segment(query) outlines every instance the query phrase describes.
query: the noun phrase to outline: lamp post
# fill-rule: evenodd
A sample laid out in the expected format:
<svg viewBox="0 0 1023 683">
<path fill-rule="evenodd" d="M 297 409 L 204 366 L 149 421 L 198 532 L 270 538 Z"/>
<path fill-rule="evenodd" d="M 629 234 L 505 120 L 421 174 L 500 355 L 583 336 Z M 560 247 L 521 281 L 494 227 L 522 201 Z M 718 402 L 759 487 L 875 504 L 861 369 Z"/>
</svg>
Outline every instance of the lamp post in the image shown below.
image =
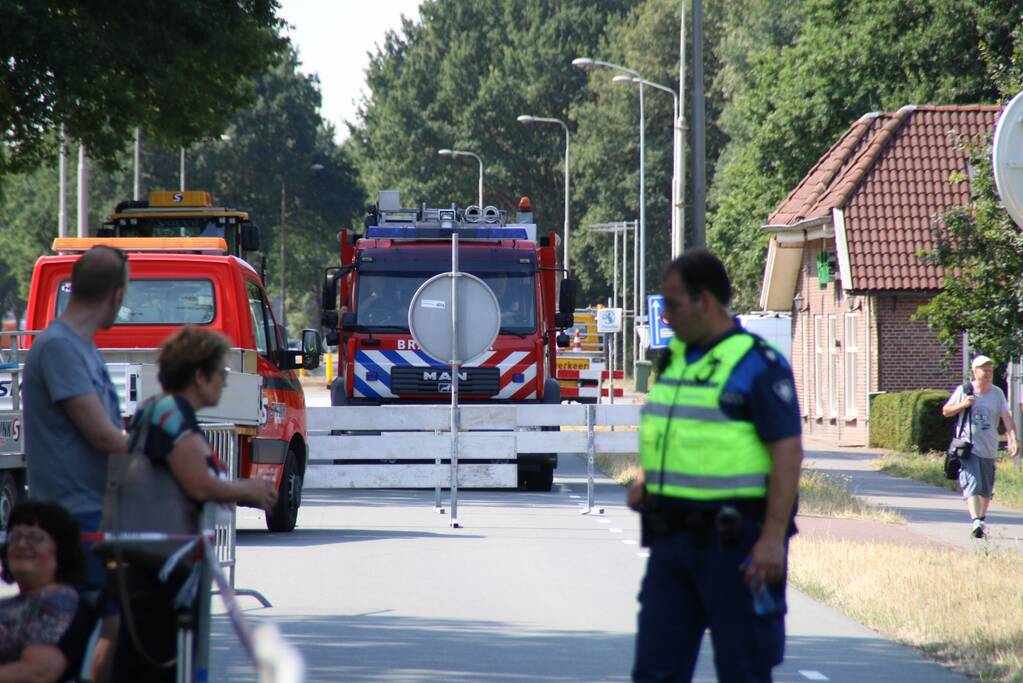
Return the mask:
<svg viewBox="0 0 1023 683">
<path fill-rule="evenodd" d="M 286 337 L 287 333 L 285 297 L 285 259 L 286 249 L 285 245 L 286 229 L 286 182 L 282 173 L 281 180 L 281 200 L 280 211 L 281 215 L 280 238 L 280 295 L 279 320 Z M 323 170 L 324 166 L 322 164 L 316 163 L 309 166 L 308 170 L 314 173 Z M 287 339 L 285 339 L 285 345 L 287 345 Z"/>
<path fill-rule="evenodd" d="M 565 186 L 564 205 L 564 232 L 563 263 L 567 274 L 570 266 L 569 255 L 570 207 L 570 132 L 566 123 L 561 119 L 550 117 L 539 117 L 528 115 L 522 115 L 516 118 L 521 123 L 525 124 L 540 123 L 547 123 L 560 125 L 564 130 L 565 138 L 564 182 Z"/>
<path fill-rule="evenodd" d="M 681 195 L 683 172 L 683 119 L 681 115 L 679 94 L 670 87 L 635 76 L 616 76 L 611 80 L 616 83 L 635 83 L 641 86 L 645 85 L 669 93 L 673 99 L 673 160 L 672 193 L 671 201 L 672 209 L 670 254 L 672 259 L 680 255 L 684 248 L 684 206 Z"/>
<path fill-rule="evenodd" d="M 638 294 L 641 302 L 645 302 L 646 291 L 645 286 L 645 128 L 644 113 L 644 83 L 640 79 L 639 86 L 639 134 L 640 156 L 639 183 L 639 223 L 638 256 L 637 263 L 639 270 L 639 283 Z M 641 75 L 638 71 L 624 66 L 590 58 L 577 58 L 572 60 L 572 65 L 581 68 L 603 67 L 624 72 L 641 79 Z M 643 325 L 647 323 L 647 316 L 637 309 L 635 313 L 637 322 Z"/>
<path fill-rule="evenodd" d="M 461 150 L 445 149 L 438 150 L 438 155 L 446 157 L 455 157 L 466 156 L 474 158 L 479 164 L 478 195 L 478 205 L 483 208 L 483 180 L 484 170 L 483 163 L 479 156 L 472 152 Z"/>
</svg>

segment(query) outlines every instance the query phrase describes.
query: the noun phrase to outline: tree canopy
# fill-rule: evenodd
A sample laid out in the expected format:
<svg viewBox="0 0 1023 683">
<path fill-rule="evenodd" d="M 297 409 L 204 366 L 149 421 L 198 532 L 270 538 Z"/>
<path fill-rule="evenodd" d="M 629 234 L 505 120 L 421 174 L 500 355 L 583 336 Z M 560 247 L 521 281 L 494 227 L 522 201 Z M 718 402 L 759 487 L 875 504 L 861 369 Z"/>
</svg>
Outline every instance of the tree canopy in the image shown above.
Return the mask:
<svg viewBox="0 0 1023 683">
<path fill-rule="evenodd" d="M 438 157 L 437 149 L 450 148 L 475 152 L 484 163 L 484 202 L 512 211 L 521 195 L 530 196 L 541 235 L 563 225 L 565 135 L 560 126 L 548 124 L 523 125 L 516 120 L 520 114 L 562 119 L 570 127 L 574 158 L 577 128 L 571 105 L 592 95 L 586 90 L 587 75 L 571 65 L 572 58 L 593 55 L 608 24 L 614 24 L 632 3 L 622 0 L 597 3 L 581 0 L 552 3 L 541 0 L 482 0 L 478 2 L 443 2 L 423 4 L 419 24 L 406 22 L 402 36 L 391 32 L 382 48 L 374 55 L 366 77 L 372 95 L 360 107 L 358 125 L 353 128 L 351 146 L 363 184 L 372 199 L 380 189 L 398 189 L 406 206 L 425 201 L 433 206 L 455 202 L 462 206 L 476 202 L 478 167 L 473 159 Z M 580 211 L 573 205 L 572 229 L 578 228 Z"/>
<path fill-rule="evenodd" d="M 281 23 L 275 15 L 277 3 L 272 0 L 238 0 L 226 2 L 139 0 L 129 3 L 64 0 L 49 2 L 0 1 L 0 118 L 4 140 L 0 148 L 0 173 L 33 170 L 54 150 L 55 132 L 62 126 L 66 139 L 84 142 L 93 157 L 112 164 L 135 128 L 140 126 L 151 140 L 173 147 L 219 133 L 239 108 L 253 101 L 253 80 L 277 60 L 287 42 L 278 33 Z"/>
<path fill-rule="evenodd" d="M 0 155 L 0 185 L 10 196 L 0 206 L 0 234 L 8 246 L 0 255 L 0 307 L 23 301 L 27 270 L 52 237 L 56 198 L 53 162 L 58 125 L 109 165 L 90 187 L 93 226 L 119 200 L 130 196 L 125 146 L 135 125 L 143 127 L 145 190 L 177 187 L 177 146 L 187 145 L 190 187 L 211 190 L 218 201 L 249 210 L 263 230 L 272 290 L 279 269 L 279 235 L 286 233 L 289 312 L 305 306 L 304 321 L 313 322 L 319 270 L 336 261 L 334 235 L 340 226 L 356 224 L 364 198 L 384 189 L 400 189 L 405 205 L 475 204 L 478 169 L 473 159 L 438 157 L 441 147 L 471 151 L 484 162 L 484 202 L 511 211 L 521 195 L 531 196 L 540 233 L 563 232 L 565 138 L 559 125 L 518 123 L 521 114 L 565 120 L 571 135 L 571 243 L 573 271 L 582 280 L 581 304 L 605 301 L 611 290 L 611 239 L 585 229 L 592 223 L 639 218 L 638 92 L 634 84 L 612 84 L 613 70 L 573 68 L 575 57 L 588 57 L 637 69 L 647 80 L 678 89 L 679 3 L 672 0 L 478 0 L 440 0 L 422 4 L 419 20 L 388 34 L 366 70 L 368 91 L 348 140 L 339 149 L 320 117 L 317 79 L 299 75 L 299 57 L 286 46 L 272 0 L 248 0 L 220 5 L 188 0 L 168 5 L 142 0 L 125 19 L 119 6 L 66 0 L 44 4 L 0 0 L 0 114 L 6 121 Z M 724 0 L 707 4 L 704 27 L 707 118 L 708 238 L 734 277 L 737 313 L 757 306 L 767 238 L 762 228 L 769 214 L 848 125 L 870 110 L 894 111 L 906 104 L 999 103 L 1021 85 L 1023 7 L 1015 0 Z M 645 88 L 647 290 L 653 291 L 668 256 L 673 127 L 671 96 Z M 685 115 L 689 118 L 692 69 L 687 68 Z"/>
<path fill-rule="evenodd" d="M 300 74 L 298 56 L 289 49 L 276 64 L 253 82 L 254 104 L 233 117 L 226 126 L 226 139 L 206 140 L 187 148 L 187 188 L 211 191 L 216 205 L 247 210 L 262 232 L 262 250 L 268 261 L 268 289 L 273 297 L 279 296 L 282 189 L 285 215 L 289 329 L 293 333 L 304 326 L 317 326 L 319 317 L 317 293 L 324 268 L 338 263 L 336 233 L 360 215 L 364 198 L 347 155 L 334 142 L 333 129 L 319 117 L 320 97 L 317 78 Z M 51 163 L 33 172 L 8 176 L 9 189 L 0 202 L 0 239 L 6 246 L 0 253 L 0 310 L 19 309 L 25 304 L 34 258 L 47 252 L 56 233 L 57 185 L 55 164 Z M 131 152 L 122 146 L 115 160 L 117 171 L 93 170 L 90 182 L 90 226 L 100 225 L 118 201 L 131 197 Z M 143 194 L 152 191 L 179 188 L 179 151 L 159 147 L 144 136 L 141 161 Z"/>
</svg>

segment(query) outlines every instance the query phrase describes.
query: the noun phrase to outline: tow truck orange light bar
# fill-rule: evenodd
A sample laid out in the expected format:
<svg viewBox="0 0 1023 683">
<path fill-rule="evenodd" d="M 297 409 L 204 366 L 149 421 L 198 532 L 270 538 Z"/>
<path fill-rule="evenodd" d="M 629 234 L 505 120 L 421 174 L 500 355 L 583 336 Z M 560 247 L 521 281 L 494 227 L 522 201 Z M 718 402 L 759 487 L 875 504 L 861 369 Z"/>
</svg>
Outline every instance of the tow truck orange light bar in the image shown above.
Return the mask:
<svg viewBox="0 0 1023 683">
<path fill-rule="evenodd" d="M 226 240 L 222 238 L 144 238 L 58 238 L 53 241 L 52 250 L 58 253 L 78 253 L 87 251 L 94 246 L 101 245 L 132 252 L 147 252 L 216 253 L 225 254 L 228 248 Z"/>
</svg>

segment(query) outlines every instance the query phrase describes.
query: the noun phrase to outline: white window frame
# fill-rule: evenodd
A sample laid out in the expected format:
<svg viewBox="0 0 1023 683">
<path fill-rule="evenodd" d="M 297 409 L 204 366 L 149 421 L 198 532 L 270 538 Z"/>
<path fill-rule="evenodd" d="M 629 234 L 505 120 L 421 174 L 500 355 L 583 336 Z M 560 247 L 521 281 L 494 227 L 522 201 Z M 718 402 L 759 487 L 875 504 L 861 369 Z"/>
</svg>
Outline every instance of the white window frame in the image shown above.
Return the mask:
<svg viewBox="0 0 1023 683">
<path fill-rule="evenodd" d="M 838 372 L 839 354 L 837 331 L 837 316 L 832 314 L 827 316 L 828 330 L 828 375 L 829 379 L 828 388 L 828 398 L 829 416 L 837 419 L 839 412 Z"/>
<path fill-rule="evenodd" d="M 846 417 L 858 417 L 858 384 L 857 380 L 858 366 L 858 321 L 859 315 L 855 313 L 846 313 L 845 318 L 844 343 L 844 361 L 845 365 L 844 380 L 844 401 Z"/>
<path fill-rule="evenodd" d="M 814 327 L 814 412 L 815 416 L 823 416 L 823 378 L 822 373 L 825 366 L 824 359 L 824 349 L 822 337 L 822 315 L 814 315 L 813 319 Z"/>
</svg>

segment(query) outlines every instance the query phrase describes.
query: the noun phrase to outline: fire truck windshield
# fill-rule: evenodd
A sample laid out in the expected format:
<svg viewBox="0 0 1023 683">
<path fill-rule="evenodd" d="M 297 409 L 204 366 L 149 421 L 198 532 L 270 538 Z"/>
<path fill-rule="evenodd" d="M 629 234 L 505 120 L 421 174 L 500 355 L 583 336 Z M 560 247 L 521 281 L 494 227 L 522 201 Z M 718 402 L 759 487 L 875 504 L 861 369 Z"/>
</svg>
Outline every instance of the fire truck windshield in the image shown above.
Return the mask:
<svg viewBox="0 0 1023 683">
<path fill-rule="evenodd" d="M 385 328 L 407 330 L 408 310 L 415 293 L 424 282 L 436 274 L 416 273 L 378 273 L 362 271 L 359 277 L 357 292 L 356 323 L 371 330 Z M 508 273 L 486 272 L 473 274 L 480 278 L 494 291 L 501 309 L 501 332 L 516 335 L 532 334 L 536 329 L 536 310 L 535 279 L 533 275 L 524 273 Z"/>
</svg>

